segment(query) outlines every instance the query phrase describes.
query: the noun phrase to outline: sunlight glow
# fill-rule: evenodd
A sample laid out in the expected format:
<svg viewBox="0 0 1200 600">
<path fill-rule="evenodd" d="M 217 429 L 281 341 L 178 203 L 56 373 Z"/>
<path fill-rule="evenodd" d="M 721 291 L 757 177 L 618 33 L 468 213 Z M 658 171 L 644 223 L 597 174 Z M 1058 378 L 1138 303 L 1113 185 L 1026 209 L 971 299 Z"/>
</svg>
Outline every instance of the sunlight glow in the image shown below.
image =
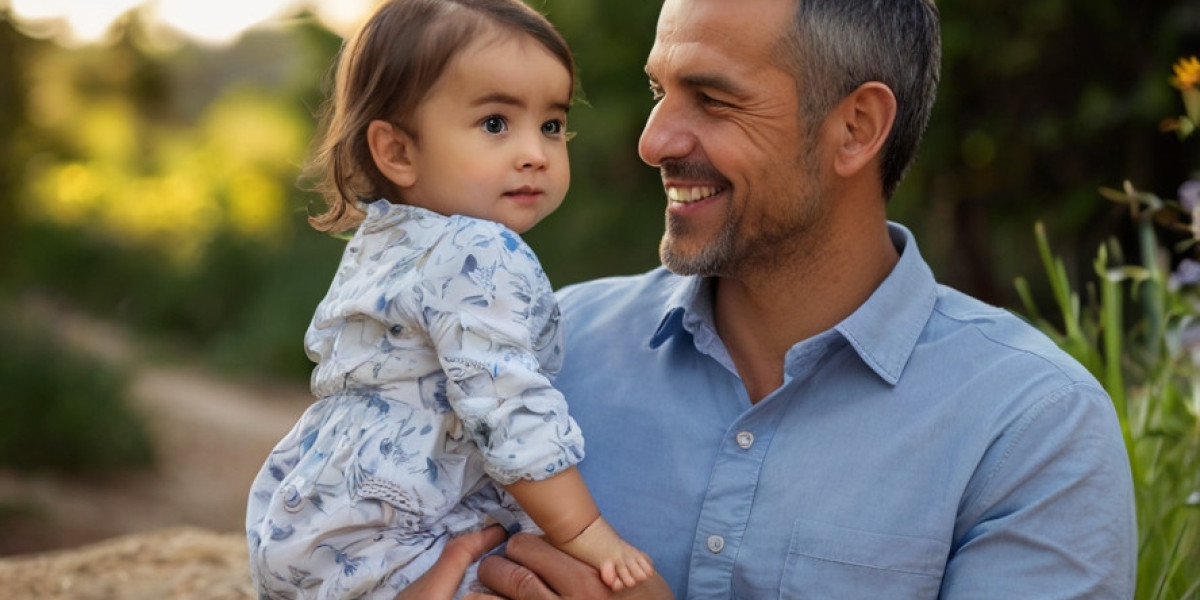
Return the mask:
<svg viewBox="0 0 1200 600">
<path fill-rule="evenodd" d="M 207 45 L 229 45 L 251 28 L 280 22 L 309 10 L 328 28 L 341 35 L 347 35 L 380 0 L 0 0 L 0 10 L 5 10 L 26 34 L 42 38 L 51 38 L 60 43 L 72 46 L 109 42 L 115 25 L 135 10 L 150 27 L 165 29 L 184 39 Z"/>
<path fill-rule="evenodd" d="M 160 0 L 150 6 L 156 21 L 199 41 L 214 44 L 227 44 L 233 42 L 243 33 L 252 27 L 283 15 L 289 8 L 294 9 L 296 4 L 295 0 L 206 0 L 202 2 L 195 0 Z"/>
<path fill-rule="evenodd" d="M 308 4 L 312 7 L 318 18 L 331 30 L 345 37 L 349 35 L 362 21 L 379 0 L 311 0 Z"/>
</svg>

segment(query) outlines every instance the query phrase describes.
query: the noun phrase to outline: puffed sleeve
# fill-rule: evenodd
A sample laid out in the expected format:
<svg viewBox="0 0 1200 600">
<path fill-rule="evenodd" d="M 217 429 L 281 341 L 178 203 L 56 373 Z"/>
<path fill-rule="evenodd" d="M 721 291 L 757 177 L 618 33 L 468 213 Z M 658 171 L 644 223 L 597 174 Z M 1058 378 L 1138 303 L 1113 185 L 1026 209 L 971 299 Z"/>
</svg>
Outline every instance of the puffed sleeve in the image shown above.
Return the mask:
<svg viewBox="0 0 1200 600">
<path fill-rule="evenodd" d="M 522 479 L 541 480 L 577 463 L 583 458 L 583 440 L 577 425 L 569 415 L 563 395 L 549 381 L 561 360 L 558 307 L 549 284 L 533 252 L 515 233 L 496 223 L 463 218 L 428 254 L 419 268 L 419 282 L 413 291 L 411 308 L 424 326 L 448 378 L 447 397 L 467 433 L 483 454 L 488 474 L 503 485 Z"/>
</svg>

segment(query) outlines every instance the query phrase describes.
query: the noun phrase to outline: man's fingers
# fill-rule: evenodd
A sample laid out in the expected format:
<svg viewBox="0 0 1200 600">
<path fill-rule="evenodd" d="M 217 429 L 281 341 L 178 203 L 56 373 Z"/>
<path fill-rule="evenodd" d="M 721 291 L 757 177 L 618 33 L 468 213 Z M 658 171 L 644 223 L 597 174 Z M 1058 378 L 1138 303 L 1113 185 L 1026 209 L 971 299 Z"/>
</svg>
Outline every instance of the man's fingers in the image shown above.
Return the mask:
<svg viewBox="0 0 1200 600">
<path fill-rule="evenodd" d="M 431 568 L 411 585 L 397 596 L 395 600 L 450 600 L 459 588 L 467 568 L 482 555 L 504 541 L 507 532 L 500 526 L 490 526 L 481 531 L 465 534 L 448 541 L 441 555 Z"/>
<path fill-rule="evenodd" d="M 553 600 L 560 598 L 544 584 L 538 576 L 525 567 L 503 557 L 494 555 L 486 558 L 481 562 L 478 571 L 479 579 L 484 585 L 505 597 L 515 600 Z"/>
<path fill-rule="evenodd" d="M 611 590 L 601 579 L 598 571 L 589 565 L 559 550 L 540 537 L 524 534 L 517 534 L 510 539 L 506 549 L 506 555 L 510 558 L 538 574 L 548 587 L 560 595 L 575 598 L 606 598 Z"/>
<path fill-rule="evenodd" d="M 557 549 L 541 538 L 527 534 L 518 534 L 510 538 L 506 550 L 507 557 L 490 556 L 481 561 L 478 573 L 480 581 L 498 594 L 514 600 L 554 600 L 564 598 L 587 600 L 612 598 L 669 600 L 673 598 L 670 588 L 659 574 L 652 574 L 649 579 L 631 588 L 619 583 L 624 589 L 617 594 L 604 583 L 595 569 Z"/>
<path fill-rule="evenodd" d="M 434 568 L 447 564 L 444 568 L 456 568 L 462 570 L 504 541 L 507 535 L 503 527 L 495 524 L 480 531 L 462 535 L 450 540 L 443 549 L 442 557 Z"/>
</svg>

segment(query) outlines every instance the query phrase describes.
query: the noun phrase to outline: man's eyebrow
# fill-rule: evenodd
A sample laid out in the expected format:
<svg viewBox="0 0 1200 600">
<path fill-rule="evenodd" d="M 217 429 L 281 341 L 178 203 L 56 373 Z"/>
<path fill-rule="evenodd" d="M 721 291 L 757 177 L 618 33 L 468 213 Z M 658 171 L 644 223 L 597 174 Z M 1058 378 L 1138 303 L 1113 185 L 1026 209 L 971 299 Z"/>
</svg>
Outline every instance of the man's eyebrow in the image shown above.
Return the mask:
<svg viewBox="0 0 1200 600">
<path fill-rule="evenodd" d="M 696 73 L 685 75 L 679 78 L 680 83 L 686 87 L 715 89 L 737 97 L 745 97 L 749 95 L 749 90 L 723 75 L 715 73 Z M 647 65 L 644 70 L 651 83 L 655 85 L 661 84 Z"/>
<path fill-rule="evenodd" d="M 501 92 L 495 92 L 476 98 L 471 104 L 471 106 L 482 106 L 490 104 L 497 104 L 508 105 L 520 108 L 525 106 L 526 104 L 523 100 L 515 96 Z M 551 109 L 565 112 L 569 112 L 570 107 L 570 103 L 555 102 L 550 105 Z"/>
<path fill-rule="evenodd" d="M 718 90 L 736 97 L 745 97 L 749 95 L 749 90 L 731 79 L 720 74 L 710 73 L 698 73 L 684 76 L 681 79 L 684 85 L 695 88 L 705 88 Z"/>
</svg>

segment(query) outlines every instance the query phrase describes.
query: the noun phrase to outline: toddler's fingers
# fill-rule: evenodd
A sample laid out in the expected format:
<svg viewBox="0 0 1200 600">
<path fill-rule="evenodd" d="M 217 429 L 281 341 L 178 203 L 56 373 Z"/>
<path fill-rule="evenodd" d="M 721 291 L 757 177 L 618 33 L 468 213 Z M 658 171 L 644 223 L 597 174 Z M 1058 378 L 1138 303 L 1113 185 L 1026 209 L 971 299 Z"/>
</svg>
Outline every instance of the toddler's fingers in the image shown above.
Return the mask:
<svg viewBox="0 0 1200 600">
<path fill-rule="evenodd" d="M 641 555 L 636 558 L 636 563 L 643 572 L 644 574 L 644 578 L 649 578 L 654 572 L 653 562 L 646 555 Z"/>
<path fill-rule="evenodd" d="M 643 561 L 640 560 L 639 557 L 635 557 L 628 562 L 628 571 L 634 578 L 639 583 L 649 578 L 650 574 L 650 570 L 646 569 Z"/>
<path fill-rule="evenodd" d="M 617 567 L 617 572 L 621 581 L 625 586 L 632 587 L 638 583 L 638 579 L 633 576 L 626 562 L 622 561 Z"/>
<path fill-rule="evenodd" d="M 617 590 L 620 589 L 615 587 L 620 581 L 613 561 L 606 561 L 602 563 L 600 570 L 600 575 L 603 582 L 611 589 Z"/>
</svg>

